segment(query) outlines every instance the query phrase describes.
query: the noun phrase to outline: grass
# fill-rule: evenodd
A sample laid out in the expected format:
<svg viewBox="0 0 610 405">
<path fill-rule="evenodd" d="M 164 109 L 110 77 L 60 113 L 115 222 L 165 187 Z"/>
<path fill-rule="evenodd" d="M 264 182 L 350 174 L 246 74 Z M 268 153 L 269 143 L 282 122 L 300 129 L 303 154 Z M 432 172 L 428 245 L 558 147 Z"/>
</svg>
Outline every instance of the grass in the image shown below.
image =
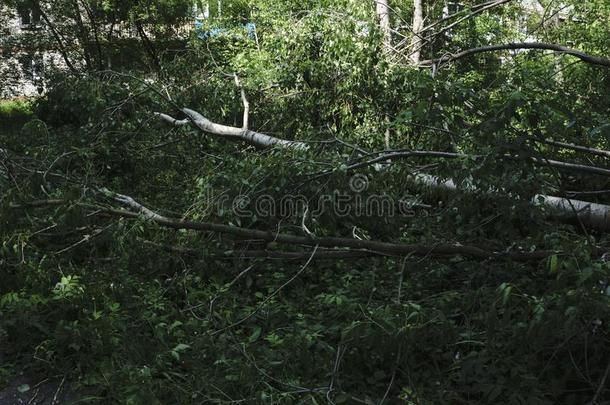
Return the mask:
<svg viewBox="0 0 610 405">
<path fill-rule="evenodd" d="M 0 100 L 0 129 L 11 130 L 20 127 L 32 118 L 33 114 L 31 102 L 27 99 L 23 98 L 16 98 L 18 99 L 4 100 Z"/>
<path fill-rule="evenodd" d="M 28 117 L 32 115 L 31 104 L 27 99 L 17 98 L 18 99 L 4 100 L 0 100 L 0 118 L 4 119 L 8 119 L 21 117 L 28 116 Z"/>
</svg>

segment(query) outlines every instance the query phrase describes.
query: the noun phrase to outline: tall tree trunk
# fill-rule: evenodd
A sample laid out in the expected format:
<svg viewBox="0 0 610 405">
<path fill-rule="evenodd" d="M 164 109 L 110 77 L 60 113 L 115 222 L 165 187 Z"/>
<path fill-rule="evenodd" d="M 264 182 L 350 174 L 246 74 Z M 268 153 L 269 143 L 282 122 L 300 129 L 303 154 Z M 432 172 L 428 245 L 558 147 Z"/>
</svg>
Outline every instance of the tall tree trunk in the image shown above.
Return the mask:
<svg viewBox="0 0 610 405">
<path fill-rule="evenodd" d="M 72 4 L 74 11 L 74 18 L 77 26 L 80 33 L 80 40 L 82 47 L 83 51 L 83 55 L 85 62 L 87 70 L 89 71 L 93 70 L 92 65 L 91 57 L 89 49 L 90 43 L 89 34 L 87 29 L 84 24 L 80 10 L 79 3 L 75 0 L 73 0 Z"/>
<path fill-rule="evenodd" d="M 390 21 L 388 0 L 374 0 L 376 5 L 376 13 L 378 20 L 380 29 L 383 35 L 383 46 L 384 54 L 387 56 L 391 55 L 392 49 L 392 42 Z M 386 110 L 384 117 L 384 122 L 386 127 L 384 135 L 384 144 L 386 149 L 390 149 L 390 142 L 391 136 L 389 126 L 390 128 L 390 118 Z"/>
<path fill-rule="evenodd" d="M 141 22 L 137 20 L 134 23 L 138 33 L 143 43 L 144 47 L 149 55 L 154 68 L 156 71 L 160 71 L 161 66 L 155 46 L 147 35 Z"/>
<path fill-rule="evenodd" d="M 72 73 L 76 73 L 78 72 L 74 65 L 71 62 L 68 56 L 68 54 L 61 36 L 59 32 L 51 20 L 45 12 L 42 7 L 39 1 L 36 0 L 31 3 L 35 9 L 45 22 L 54 38 L 57 44 L 59 52 L 67 66 Z"/>
<path fill-rule="evenodd" d="M 414 4 L 414 11 L 412 25 L 412 39 L 410 49 L 410 59 L 413 65 L 418 65 L 420 61 L 421 48 L 423 44 L 423 40 L 421 34 L 423 27 L 423 0 L 413 0 Z"/>
<path fill-rule="evenodd" d="M 383 41 L 384 51 L 389 54 L 392 48 L 391 37 L 391 33 L 389 11 L 388 0 L 375 0 L 376 6 L 376 11 L 377 17 L 379 21 L 380 29 L 383 35 Z"/>
<path fill-rule="evenodd" d="M 89 22 L 93 30 L 94 37 L 97 54 L 97 65 L 100 70 L 104 70 L 104 58 L 99 36 L 99 30 L 97 21 L 95 17 L 95 13 L 94 11 L 85 0 L 81 0 L 81 3 L 87 14 Z"/>
</svg>

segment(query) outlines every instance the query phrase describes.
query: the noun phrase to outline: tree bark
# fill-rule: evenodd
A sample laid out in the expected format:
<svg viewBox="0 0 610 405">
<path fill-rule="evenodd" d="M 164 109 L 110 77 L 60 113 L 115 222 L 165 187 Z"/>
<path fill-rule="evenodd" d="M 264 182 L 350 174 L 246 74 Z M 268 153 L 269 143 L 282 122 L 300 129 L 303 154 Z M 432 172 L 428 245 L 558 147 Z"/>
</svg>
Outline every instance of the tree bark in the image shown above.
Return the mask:
<svg viewBox="0 0 610 405">
<path fill-rule="evenodd" d="M 423 44 L 423 40 L 421 36 L 423 28 L 423 0 L 413 0 L 414 7 L 414 11 L 412 23 L 412 37 L 411 44 L 409 50 L 409 57 L 412 64 L 416 66 L 419 65 L 421 56 L 421 49 Z"/>
<path fill-rule="evenodd" d="M 586 227 L 602 231 L 610 231 L 610 206 L 583 201 L 539 194 L 536 194 L 531 201 L 532 205 L 548 208 L 551 212 L 560 215 L 562 219 L 576 218 Z M 418 174 L 413 177 L 415 182 L 432 188 L 442 188 L 451 191 L 457 191 L 458 187 L 452 179 L 441 180 L 435 176 L 424 174 Z M 469 184 L 463 186 L 462 190 L 471 193 L 478 192 L 477 188 Z"/>
<path fill-rule="evenodd" d="M 175 126 L 182 126 L 191 123 L 204 132 L 213 134 L 234 141 L 242 141 L 259 148 L 267 148 L 275 146 L 305 150 L 309 148 L 305 143 L 296 141 L 289 141 L 274 137 L 247 129 L 228 126 L 223 125 L 212 122 L 196 111 L 183 107 L 182 112 L 189 118 L 184 120 L 178 120 L 166 114 L 159 113 L 155 113 L 160 119 Z"/>
<path fill-rule="evenodd" d="M 89 34 L 84 24 L 80 10 L 77 0 L 72 0 L 72 6 L 74 10 L 74 19 L 80 33 L 80 42 L 82 47 L 86 68 L 89 71 L 93 70 L 92 67 L 92 62 L 89 49 L 90 43 Z"/>
<path fill-rule="evenodd" d="M 392 45 L 391 30 L 388 0 L 375 0 L 377 17 L 379 22 L 379 26 L 383 36 L 383 46 L 385 54 L 390 54 L 392 49 Z"/>
</svg>

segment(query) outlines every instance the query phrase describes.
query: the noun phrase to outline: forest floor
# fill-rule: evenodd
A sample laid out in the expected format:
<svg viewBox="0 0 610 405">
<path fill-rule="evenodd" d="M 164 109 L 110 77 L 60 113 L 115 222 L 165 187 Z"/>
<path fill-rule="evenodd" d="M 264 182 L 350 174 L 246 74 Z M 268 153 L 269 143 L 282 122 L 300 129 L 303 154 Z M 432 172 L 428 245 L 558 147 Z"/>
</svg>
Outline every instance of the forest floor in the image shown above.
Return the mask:
<svg viewBox="0 0 610 405">
<path fill-rule="evenodd" d="M 19 376 L 10 380 L 7 386 L 0 390 L 0 405 L 51 405 L 70 404 L 75 402 L 76 397 L 66 385 L 60 380 L 43 379 L 40 381 L 24 376 Z"/>
<path fill-rule="evenodd" d="M 66 405 L 74 403 L 83 396 L 74 393 L 69 384 L 63 378 L 59 377 L 48 378 L 30 375 L 27 373 L 18 373 L 0 381 L 0 405 Z M 0 368 L 6 364 L 3 354 L 0 351 Z"/>
</svg>

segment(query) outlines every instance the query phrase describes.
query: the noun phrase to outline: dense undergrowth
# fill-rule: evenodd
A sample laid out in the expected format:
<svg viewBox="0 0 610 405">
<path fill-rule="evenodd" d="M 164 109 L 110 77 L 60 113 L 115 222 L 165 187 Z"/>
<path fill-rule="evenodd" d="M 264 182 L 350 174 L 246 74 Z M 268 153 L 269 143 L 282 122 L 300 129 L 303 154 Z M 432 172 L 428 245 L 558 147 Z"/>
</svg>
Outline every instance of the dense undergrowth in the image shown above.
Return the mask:
<svg viewBox="0 0 610 405">
<path fill-rule="evenodd" d="M 277 18 L 286 10 L 260 7 L 260 44 L 238 34 L 194 42 L 163 65 L 162 74 L 107 71 L 63 78 L 41 98 L 26 104 L 1 103 L 0 298 L 0 385 L 22 370 L 32 375 L 63 376 L 83 393 L 82 403 L 119 404 L 174 404 L 235 403 L 577 404 L 608 401 L 610 392 L 599 387 L 609 367 L 610 264 L 602 254 L 609 246 L 606 234 L 555 217 L 530 202 L 535 194 L 565 195 L 609 188 L 609 178 L 534 166 L 529 158 L 548 158 L 607 167 L 607 160 L 535 142 L 547 138 L 609 149 L 609 72 L 589 65 L 565 63 L 562 77 L 552 76 L 559 63 L 549 55 L 521 54 L 508 61 L 463 61 L 434 73 L 385 62 L 374 23 L 369 24 L 370 35 L 353 38 L 363 27 L 337 13 L 297 13 L 298 24 Z M 557 251 L 547 258 L 528 262 L 427 254 L 326 260 L 313 256 L 320 248 L 288 245 L 203 232 L 165 228 L 145 218 L 117 218 L 107 210 L 119 208 L 107 190 L 128 195 L 164 216 L 279 232 L 400 242 L 433 246 L 444 243 L 479 246 L 492 251 Z M 250 128 L 282 138 L 308 141 L 309 150 L 259 150 L 199 132 L 190 126 L 175 128 L 160 123 L 152 112 L 167 112 L 182 118 L 177 108 L 185 106 L 203 113 L 213 121 L 240 127 L 243 104 L 230 72 L 238 72 L 252 109 Z M 396 161 L 381 171 L 369 166 L 349 172 L 348 164 L 362 158 L 363 151 L 383 150 L 385 129 L 390 129 L 391 148 L 456 152 L 483 156 L 451 160 L 419 159 Z M 416 170 L 476 186 L 478 193 L 431 190 L 408 180 Z M 244 251 L 305 252 L 301 258 L 244 258 Z M 336 198 L 321 212 L 311 213 L 321 196 L 347 197 L 349 210 L 337 212 Z M 286 212 L 273 211 L 265 204 L 290 195 L 305 199 Z M 359 210 L 364 200 L 377 196 L 393 203 L 384 212 Z M 585 195 L 589 201 L 609 204 L 607 192 Z M 475 41 L 465 34 L 455 41 Z M 509 152 L 522 158 L 502 159 Z"/>
</svg>

